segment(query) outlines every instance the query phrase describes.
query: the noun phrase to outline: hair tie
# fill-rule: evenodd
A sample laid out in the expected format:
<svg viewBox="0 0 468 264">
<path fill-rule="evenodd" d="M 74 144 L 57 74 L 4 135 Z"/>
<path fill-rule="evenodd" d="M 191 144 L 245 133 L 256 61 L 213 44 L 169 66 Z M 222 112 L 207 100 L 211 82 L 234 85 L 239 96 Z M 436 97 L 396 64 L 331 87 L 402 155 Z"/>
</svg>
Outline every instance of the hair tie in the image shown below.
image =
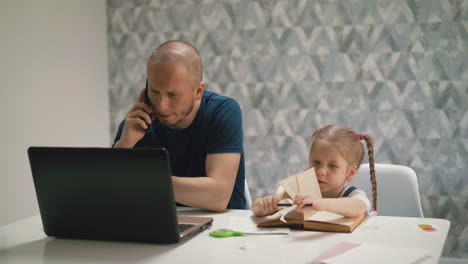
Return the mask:
<svg viewBox="0 0 468 264">
<path fill-rule="evenodd" d="M 364 135 L 363 134 L 359 134 L 360 141 L 361 140 L 365 139 L 364 138 Z"/>
</svg>

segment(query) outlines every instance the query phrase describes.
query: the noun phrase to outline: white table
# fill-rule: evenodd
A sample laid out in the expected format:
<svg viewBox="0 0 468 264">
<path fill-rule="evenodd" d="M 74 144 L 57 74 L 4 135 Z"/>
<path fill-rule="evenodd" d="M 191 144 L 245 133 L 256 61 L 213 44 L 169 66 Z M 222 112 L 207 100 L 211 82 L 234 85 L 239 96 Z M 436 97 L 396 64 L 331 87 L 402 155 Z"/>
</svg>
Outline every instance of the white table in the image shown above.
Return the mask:
<svg viewBox="0 0 468 264">
<path fill-rule="evenodd" d="M 187 240 L 177 244 L 164 245 L 133 243 L 75 240 L 60 239 L 44 236 L 40 215 L 0 227 L 0 263 L 309 263 L 329 249 L 341 242 L 366 242 L 384 245 L 421 248 L 428 249 L 432 257 L 430 263 L 438 263 L 449 228 L 450 222 L 443 219 L 390 217 L 378 216 L 367 219 L 351 234 L 291 230 L 290 235 L 217 238 L 210 237 L 207 230 Z M 215 217 L 212 229 L 225 228 L 231 216 L 250 216 L 251 212 L 247 210 L 230 210 L 224 213 L 215 213 L 191 209 L 178 212 L 185 215 L 201 215 Z M 417 224 L 432 224 L 438 231 L 430 232 L 421 230 Z"/>
</svg>

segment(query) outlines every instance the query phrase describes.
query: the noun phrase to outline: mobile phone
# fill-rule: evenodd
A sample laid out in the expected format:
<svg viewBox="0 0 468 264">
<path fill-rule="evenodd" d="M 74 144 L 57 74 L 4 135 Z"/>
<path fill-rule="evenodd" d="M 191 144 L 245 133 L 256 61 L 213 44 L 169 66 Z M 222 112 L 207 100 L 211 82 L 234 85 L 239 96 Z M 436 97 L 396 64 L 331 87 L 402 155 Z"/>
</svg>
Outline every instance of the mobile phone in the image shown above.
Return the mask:
<svg viewBox="0 0 468 264">
<path fill-rule="evenodd" d="M 151 103 L 149 99 L 148 82 L 148 78 L 146 78 L 145 92 L 144 99 L 144 103 L 152 107 Z M 149 126 L 146 130 L 146 134 L 149 134 L 150 133 L 149 130 L 150 129 Z"/>
<path fill-rule="evenodd" d="M 146 78 L 145 94 L 144 99 L 144 103 L 150 106 L 151 106 L 151 103 L 149 99 L 148 83 L 148 79 Z"/>
</svg>

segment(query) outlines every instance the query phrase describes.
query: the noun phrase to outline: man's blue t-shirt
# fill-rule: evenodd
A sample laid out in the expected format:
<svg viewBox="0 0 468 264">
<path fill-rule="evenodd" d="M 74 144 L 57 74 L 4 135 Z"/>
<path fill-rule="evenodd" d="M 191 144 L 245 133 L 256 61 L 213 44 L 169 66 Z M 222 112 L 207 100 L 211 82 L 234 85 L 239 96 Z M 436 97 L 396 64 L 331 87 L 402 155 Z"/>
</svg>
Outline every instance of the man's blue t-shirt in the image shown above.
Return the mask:
<svg viewBox="0 0 468 264">
<path fill-rule="evenodd" d="M 246 201 L 244 195 L 244 187 L 245 171 L 243 147 L 243 139 L 242 116 L 240 107 L 236 101 L 230 98 L 205 90 L 201 100 L 200 106 L 194 121 L 186 128 L 182 130 L 172 130 L 161 124 L 157 118 L 150 126 L 149 131 L 134 147 L 163 147 L 167 149 L 169 156 L 172 173 L 173 176 L 189 177 L 206 176 L 206 172 L 205 163 L 207 154 L 220 153 L 241 153 L 241 158 L 233 192 L 227 207 L 229 209 L 246 209 Z M 125 119 L 120 125 L 114 141 L 114 145 L 120 138 L 125 123 Z"/>
</svg>

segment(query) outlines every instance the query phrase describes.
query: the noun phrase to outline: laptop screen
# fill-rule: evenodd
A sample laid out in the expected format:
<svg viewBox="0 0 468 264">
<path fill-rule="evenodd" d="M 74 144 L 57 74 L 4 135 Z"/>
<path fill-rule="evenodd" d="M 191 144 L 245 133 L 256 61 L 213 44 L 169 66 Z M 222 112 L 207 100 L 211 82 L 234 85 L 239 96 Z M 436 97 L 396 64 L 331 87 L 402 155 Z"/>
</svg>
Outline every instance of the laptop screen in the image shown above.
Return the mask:
<svg viewBox="0 0 468 264">
<path fill-rule="evenodd" d="M 170 168 L 166 149 L 134 149 L 88 148 L 41 147 L 30 147 L 28 151 L 33 178 L 45 233 L 50 236 L 84 239 L 115 240 L 163 243 L 178 242 L 179 236 L 177 224 L 177 217 L 172 186 Z"/>
</svg>

